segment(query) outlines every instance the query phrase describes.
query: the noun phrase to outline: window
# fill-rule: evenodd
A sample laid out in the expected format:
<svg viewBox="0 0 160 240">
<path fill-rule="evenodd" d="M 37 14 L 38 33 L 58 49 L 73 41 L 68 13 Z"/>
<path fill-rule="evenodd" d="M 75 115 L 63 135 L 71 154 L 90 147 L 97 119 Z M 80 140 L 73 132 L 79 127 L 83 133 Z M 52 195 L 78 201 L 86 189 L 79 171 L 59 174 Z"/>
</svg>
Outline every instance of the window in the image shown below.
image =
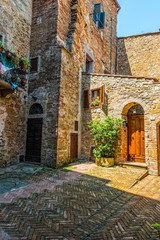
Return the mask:
<svg viewBox="0 0 160 240">
<path fill-rule="evenodd" d="M 78 121 L 75 121 L 75 131 L 78 131 Z"/>
<path fill-rule="evenodd" d="M 30 62 L 31 62 L 30 74 L 31 73 L 38 72 L 38 57 L 34 57 L 36 58 L 31 58 Z"/>
<path fill-rule="evenodd" d="M 84 109 L 85 108 L 89 108 L 89 90 L 84 90 L 84 94 L 83 98 L 84 96 L 83 101 L 84 99 L 83 104 Z"/>
<path fill-rule="evenodd" d="M 96 3 L 98 4 L 94 4 L 93 15 L 93 20 L 96 24 L 97 27 L 101 29 L 103 29 L 105 26 L 106 13 L 101 11 L 102 6 L 101 3 Z"/>
<path fill-rule="evenodd" d="M 101 106 L 104 102 L 104 86 L 100 87 L 102 88 L 99 88 L 91 90 L 91 107 L 97 107 Z"/>
<path fill-rule="evenodd" d="M 86 59 L 85 68 L 85 72 L 88 73 L 92 73 L 93 71 L 93 59 L 92 61 L 91 56 L 90 58 L 88 54 L 86 54 Z"/>
<path fill-rule="evenodd" d="M 43 114 L 43 109 L 41 105 L 37 103 L 36 103 L 32 105 L 29 112 L 29 115 L 38 114 Z"/>
</svg>

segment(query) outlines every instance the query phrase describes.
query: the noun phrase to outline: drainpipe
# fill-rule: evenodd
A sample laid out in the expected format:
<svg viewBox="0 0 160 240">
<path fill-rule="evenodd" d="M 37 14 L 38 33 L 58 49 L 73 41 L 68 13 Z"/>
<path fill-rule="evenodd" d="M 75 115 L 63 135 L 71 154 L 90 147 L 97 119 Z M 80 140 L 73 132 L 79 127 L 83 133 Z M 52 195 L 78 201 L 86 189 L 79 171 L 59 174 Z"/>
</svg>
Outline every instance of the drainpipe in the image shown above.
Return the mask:
<svg viewBox="0 0 160 240">
<path fill-rule="evenodd" d="M 115 74 L 119 73 L 118 72 L 118 37 L 116 37 L 116 52 L 115 65 Z"/>
<path fill-rule="evenodd" d="M 113 33 L 112 29 L 113 21 L 112 16 L 110 19 L 111 23 L 110 30 L 110 73 L 112 73 L 112 31 Z"/>
</svg>

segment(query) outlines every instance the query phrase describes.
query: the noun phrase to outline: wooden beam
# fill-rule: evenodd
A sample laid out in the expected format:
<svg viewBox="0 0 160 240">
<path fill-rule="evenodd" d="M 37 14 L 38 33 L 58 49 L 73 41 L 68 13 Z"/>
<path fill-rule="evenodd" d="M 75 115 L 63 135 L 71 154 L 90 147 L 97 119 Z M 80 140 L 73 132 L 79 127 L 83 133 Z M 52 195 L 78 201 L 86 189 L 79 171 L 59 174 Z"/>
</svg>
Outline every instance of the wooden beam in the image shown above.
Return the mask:
<svg viewBox="0 0 160 240">
<path fill-rule="evenodd" d="M 10 84 L 3 80 L 0 80 L 0 90 L 12 90 L 12 88 Z M 23 92 L 25 91 L 21 88 L 19 87 L 18 87 L 18 91 Z"/>
<path fill-rule="evenodd" d="M 2 80 L 0 80 L 0 89 L 4 90 L 5 89 L 12 89 L 11 85 L 8 83 Z"/>
</svg>

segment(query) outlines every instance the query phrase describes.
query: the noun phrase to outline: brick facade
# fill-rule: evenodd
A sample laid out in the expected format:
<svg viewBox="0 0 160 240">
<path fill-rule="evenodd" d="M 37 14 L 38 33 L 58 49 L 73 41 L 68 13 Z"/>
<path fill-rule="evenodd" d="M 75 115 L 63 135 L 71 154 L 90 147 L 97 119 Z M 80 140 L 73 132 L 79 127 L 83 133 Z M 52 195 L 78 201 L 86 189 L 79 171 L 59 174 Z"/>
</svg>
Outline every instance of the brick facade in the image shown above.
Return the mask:
<svg viewBox="0 0 160 240">
<path fill-rule="evenodd" d="M 75 121 L 79 121 L 79 127 L 80 127 L 81 115 L 80 109 L 81 83 L 80 72 L 85 71 L 86 56 L 90 57 L 93 62 L 92 70 L 101 73 L 105 71 L 115 73 L 116 51 L 116 29 L 118 5 L 113 0 L 107 1 L 101 1 L 102 5 L 101 11 L 105 11 L 107 15 L 104 29 L 99 29 L 93 21 L 93 7 L 92 3 L 96 3 L 100 1 L 89 2 L 80 0 L 52 1 L 40 2 L 35 0 L 33 3 L 33 15 L 31 41 L 31 58 L 39 56 L 39 72 L 32 74 L 29 87 L 29 97 L 28 112 L 31 105 L 35 103 L 33 96 L 37 98 L 36 102 L 42 105 L 44 110 L 43 125 L 41 162 L 51 166 L 58 166 L 62 165 L 66 162 L 70 161 L 70 134 L 75 132 L 74 126 Z M 78 129 L 79 138 L 79 147 L 80 145 L 80 128 Z M 79 148 L 79 156 L 80 154 L 80 147 Z"/>
</svg>

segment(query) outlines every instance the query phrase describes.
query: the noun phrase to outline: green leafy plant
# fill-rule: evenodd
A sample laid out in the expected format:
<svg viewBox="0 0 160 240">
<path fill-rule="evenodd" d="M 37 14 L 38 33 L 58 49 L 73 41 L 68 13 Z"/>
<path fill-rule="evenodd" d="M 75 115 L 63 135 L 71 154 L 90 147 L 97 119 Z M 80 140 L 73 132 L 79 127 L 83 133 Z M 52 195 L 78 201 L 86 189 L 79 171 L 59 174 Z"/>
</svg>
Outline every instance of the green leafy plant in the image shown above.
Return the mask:
<svg viewBox="0 0 160 240">
<path fill-rule="evenodd" d="M 24 57 L 20 58 L 19 63 L 19 64 L 22 69 L 26 69 L 30 68 L 31 64 L 30 66 L 30 63 L 27 58 Z"/>
<path fill-rule="evenodd" d="M 91 106 L 99 106 L 100 102 L 100 100 L 96 99 L 95 100 L 91 102 Z"/>
<path fill-rule="evenodd" d="M 154 224 L 150 225 L 157 230 L 160 231 L 160 223 L 156 223 Z"/>
<path fill-rule="evenodd" d="M 160 223 L 154 223 L 156 224 L 152 224 L 151 226 L 158 231 L 159 238 L 160 236 Z"/>
<path fill-rule="evenodd" d="M 88 123 L 90 130 L 91 136 L 92 136 L 95 143 L 95 147 L 93 151 L 94 157 L 99 158 L 104 157 L 108 158 L 111 157 L 115 157 L 117 142 L 121 132 L 121 128 L 122 120 L 118 118 L 116 118 L 106 117 L 103 121 L 101 120 L 93 120 Z"/>
</svg>

